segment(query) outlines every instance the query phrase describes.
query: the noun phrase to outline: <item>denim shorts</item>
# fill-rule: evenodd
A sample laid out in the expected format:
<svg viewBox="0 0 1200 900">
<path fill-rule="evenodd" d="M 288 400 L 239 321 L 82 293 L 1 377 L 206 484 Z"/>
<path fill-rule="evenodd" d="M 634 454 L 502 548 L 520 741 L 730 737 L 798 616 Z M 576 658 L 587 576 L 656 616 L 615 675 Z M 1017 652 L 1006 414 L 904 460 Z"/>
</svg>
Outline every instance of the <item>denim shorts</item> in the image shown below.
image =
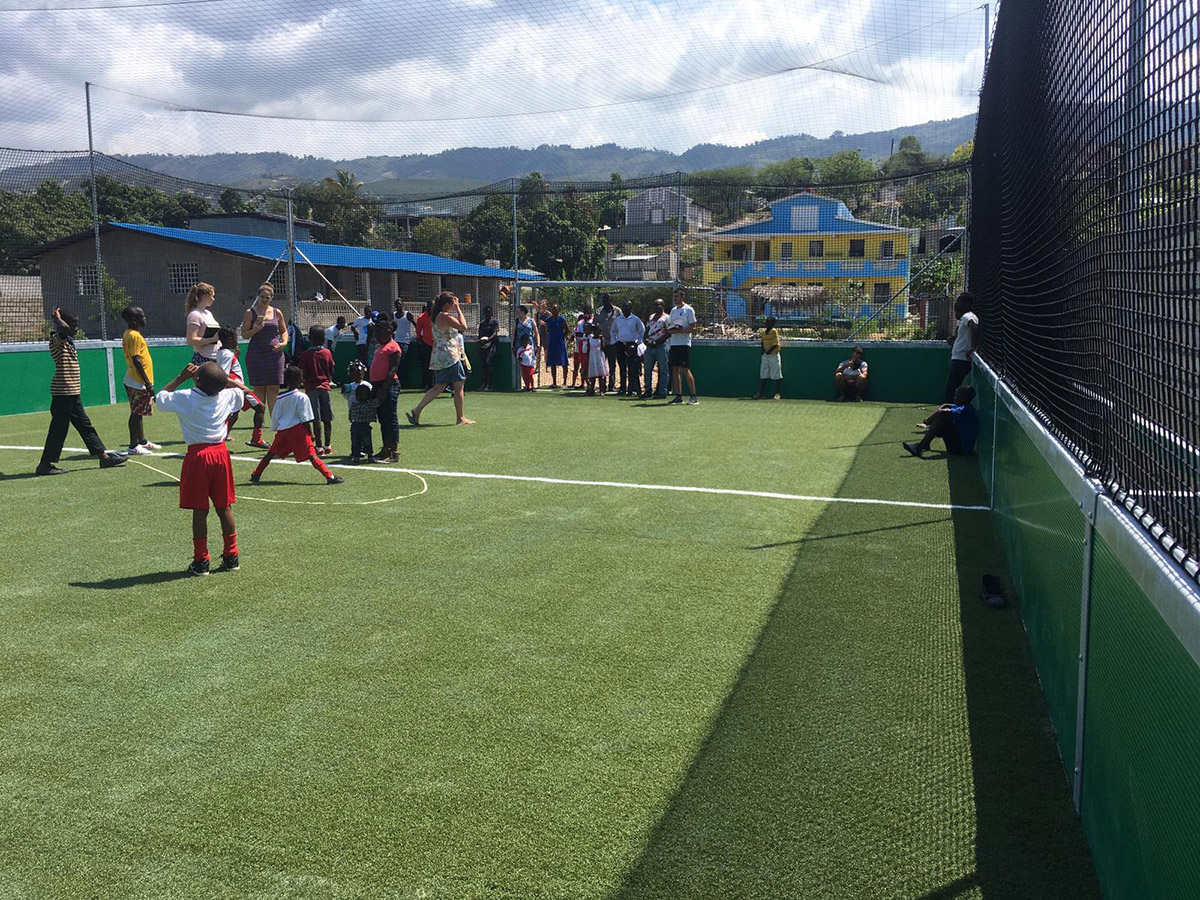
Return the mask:
<svg viewBox="0 0 1200 900">
<path fill-rule="evenodd" d="M 435 382 L 438 384 L 451 384 L 457 382 L 461 382 L 466 380 L 466 374 L 463 366 L 461 362 L 457 362 L 451 366 L 441 369 L 435 371 Z"/>
</svg>

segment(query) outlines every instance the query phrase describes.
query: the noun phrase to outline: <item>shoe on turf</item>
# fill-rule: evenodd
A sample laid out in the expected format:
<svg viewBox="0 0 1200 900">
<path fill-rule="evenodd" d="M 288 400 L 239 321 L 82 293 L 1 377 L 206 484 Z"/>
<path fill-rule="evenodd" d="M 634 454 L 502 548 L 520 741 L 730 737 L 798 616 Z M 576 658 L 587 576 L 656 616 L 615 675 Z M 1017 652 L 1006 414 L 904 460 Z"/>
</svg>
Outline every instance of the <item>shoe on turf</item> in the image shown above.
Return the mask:
<svg viewBox="0 0 1200 900">
<path fill-rule="evenodd" d="M 162 449 L 161 446 L 153 442 L 147 440 L 140 442 L 140 446 L 148 450 L 153 451 L 157 451 Z"/>
<path fill-rule="evenodd" d="M 235 553 L 223 556 L 218 571 L 229 572 L 238 571 L 240 567 L 239 554 Z"/>
<path fill-rule="evenodd" d="M 689 406 L 690 405 L 699 405 L 699 401 L 696 395 L 692 395 L 687 402 Z"/>
<path fill-rule="evenodd" d="M 326 485 L 333 485 L 340 484 L 344 483 L 344 479 L 336 475 L 331 475 L 326 481 Z"/>
<path fill-rule="evenodd" d="M 186 569 L 186 573 L 191 576 L 208 576 L 210 573 L 210 561 L 207 559 L 203 560 L 193 560 Z"/>
<path fill-rule="evenodd" d="M 684 402 L 682 396 L 676 395 L 674 399 L 670 401 L 669 405 L 683 404 Z"/>
<path fill-rule="evenodd" d="M 777 401 L 781 399 L 781 395 L 777 393 L 776 393 L 772 399 Z"/>
<path fill-rule="evenodd" d="M 112 452 L 108 452 L 100 458 L 99 467 L 104 469 L 122 466 L 127 462 L 126 457 Z"/>
<path fill-rule="evenodd" d="M 330 445 L 323 448 L 324 452 L 324 455 L 328 456 L 333 455 L 333 449 Z"/>
<path fill-rule="evenodd" d="M 249 440 L 245 442 L 247 446 L 258 449 L 269 449 L 269 445 L 261 440 L 257 441 Z"/>
<path fill-rule="evenodd" d="M 39 465 L 35 470 L 35 476 L 61 475 L 67 474 L 67 470 L 53 464 L 48 465 Z"/>
<path fill-rule="evenodd" d="M 258 472 L 253 472 L 249 477 L 249 483 L 256 484 L 260 483 L 261 476 Z"/>
<path fill-rule="evenodd" d="M 144 445 L 136 445 L 129 448 L 128 452 L 132 455 L 153 455 L 151 450 Z"/>
<path fill-rule="evenodd" d="M 914 443 L 902 442 L 902 447 L 914 457 L 921 457 L 922 453 L 920 446 Z"/>
</svg>

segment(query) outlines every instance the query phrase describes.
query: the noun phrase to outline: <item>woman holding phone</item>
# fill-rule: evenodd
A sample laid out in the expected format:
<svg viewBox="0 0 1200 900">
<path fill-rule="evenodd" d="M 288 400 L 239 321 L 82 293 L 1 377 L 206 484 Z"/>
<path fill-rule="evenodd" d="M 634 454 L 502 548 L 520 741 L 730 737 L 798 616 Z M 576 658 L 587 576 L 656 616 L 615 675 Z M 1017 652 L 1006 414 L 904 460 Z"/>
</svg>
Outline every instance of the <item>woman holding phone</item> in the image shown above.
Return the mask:
<svg viewBox="0 0 1200 900">
<path fill-rule="evenodd" d="M 264 283 L 259 287 L 255 303 L 244 313 L 241 338 L 249 340 L 245 361 L 246 379 L 259 397 L 265 401 L 268 413 L 272 411 L 282 383 L 286 361 L 284 353 L 288 340 L 288 330 L 281 311 L 272 305 L 274 289 L 270 283 Z M 256 410 L 254 429 L 248 445 L 260 448 L 269 446 L 262 439 L 260 418 Z"/>
<path fill-rule="evenodd" d="M 188 345 L 194 349 L 192 364 L 201 365 L 210 361 L 215 361 L 218 341 L 219 324 L 210 309 L 215 299 L 215 290 L 211 284 L 203 283 L 195 283 L 188 292 L 186 300 L 186 338 Z"/>
</svg>

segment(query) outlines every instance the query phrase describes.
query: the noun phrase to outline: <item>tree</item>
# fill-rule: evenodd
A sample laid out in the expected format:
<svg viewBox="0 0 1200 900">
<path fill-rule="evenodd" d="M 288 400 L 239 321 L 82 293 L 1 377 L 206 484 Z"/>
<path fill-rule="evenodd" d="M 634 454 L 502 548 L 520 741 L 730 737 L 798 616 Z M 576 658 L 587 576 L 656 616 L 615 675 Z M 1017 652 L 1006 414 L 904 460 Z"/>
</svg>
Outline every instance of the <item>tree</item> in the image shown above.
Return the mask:
<svg viewBox="0 0 1200 900">
<path fill-rule="evenodd" d="M 957 164 L 971 161 L 973 156 L 974 146 L 973 138 L 963 144 L 959 145 L 952 153 L 948 159 L 951 164 Z"/>
<path fill-rule="evenodd" d="M 463 259 L 482 264 L 487 258 L 511 261 L 513 238 L 511 201 L 507 195 L 490 195 L 465 218 L 460 229 Z"/>
<path fill-rule="evenodd" d="M 517 204 L 519 210 L 526 213 L 543 208 L 550 202 L 550 188 L 544 177 L 538 172 L 533 172 L 521 179 L 518 189 Z"/>
<path fill-rule="evenodd" d="M 853 212 L 858 212 L 863 205 L 867 192 L 867 185 L 855 183 L 868 181 L 877 175 L 872 163 L 862 157 L 858 149 L 838 152 L 816 162 L 820 183 L 827 185 L 843 185 L 847 187 L 825 192 L 847 203 Z"/>
<path fill-rule="evenodd" d="M 576 195 L 570 198 L 562 198 L 528 215 L 524 236 L 530 263 L 540 271 L 557 276 L 561 273 L 570 280 L 590 276 L 603 267 L 606 243 L 597 237 L 598 217 L 595 207 L 585 195 Z"/>
<path fill-rule="evenodd" d="M 686 176 L 685 190 L 690 193 L 696 202 L 714 211 L 718 218 L 725 222 L 732 220 L 735 216 L 753 207 L 747 192 L 755 182 L 755 172 L 751 166 L 736 166 L 725 168 L 698 171 Z"/>
<path fill-rule="evenodd" d="M 454 258 L 458 252 L 459 242 L 458 229 L 453 222 L 446 219 L 427 217 L 413 231 L 413 239 L 419 252 L 450 258 Z"/>
<path fill-rule="evenodd" d="M 795 157 L 781 162 L 767 164 L 760 168 L 757 177 L 760 182 L 768 185 L 777 186 L 778 190 L 764 191 L 768 199 L 776 199 L 796 193 L 804 187 L 812 184 L 816 177 L 816 170 L 813 161 L 806 157 Z"/>
<path fill-rule="evenodd" d="M 625 210 L 625 203 L 632 196 L 632 192 L 622 189 L 622 176 L 618 173 L 612 173 L 610 177 L 611 188 L 607 191 L 598 194 L 595 203 L 598 214 L 599 226 L 606 226 L 610 228 L 617 228 L 624 224 Z"/>
<path fill-rule="evenodd" d="M 233 188 L 226 188 L 220 195 L 218 202 L 221 209 L 226 213 L 232 214 L 241 213 L 246 211 L 246 207 L 241 193 Z"/>
<path fill-rule="evenodd" d="M 925 171 L 941 163 L 941 158 L 927 156 L 922 149 L 919 139 L 911 135 L 907 135 L 901 139 L 899 146 L 896 152 L 891 155 L 881 168 L 882 173 L 890 177 L 903 177 Z"/>
</svg>

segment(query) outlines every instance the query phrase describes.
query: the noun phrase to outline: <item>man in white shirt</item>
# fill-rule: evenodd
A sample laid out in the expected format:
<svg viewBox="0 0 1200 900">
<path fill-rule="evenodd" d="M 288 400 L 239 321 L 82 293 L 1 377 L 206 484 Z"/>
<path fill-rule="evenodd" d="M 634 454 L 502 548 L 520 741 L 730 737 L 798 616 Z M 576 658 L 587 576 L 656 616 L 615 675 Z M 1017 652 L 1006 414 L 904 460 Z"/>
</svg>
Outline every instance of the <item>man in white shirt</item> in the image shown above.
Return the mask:
<svg viewBox="0 0 1200 900">
<path fill-rule="evenodd" d="M 868 379 L 868 365 L 863 356 L 863 347 L 856 346 L 853 350 L 850 358 L 842 361 L 835 370 L 835 387 L 837 400 L 861 401 L 866 391 Z"/>
<path fill-rule="evenodd" d="M 373 321 L 372 308 L 369 303 L 363 306 L 363 315 L 355 320 L 350 326 L 356 338 L 356 349 L 357 357 L 363 364 L 367 364 L 370 332 Z"/>
<path fill-rule="evenodd" d="M 347 326 L 345 316 L 339 316 L 336 321 L 335 325 L 331 326 L 325 330 L 324 347 L 334 353 L 336 343 L 341 335 L 346 329 Z"/>
<path fill-rule="evenodd" d="M 612 334 L 620 377 L 619 396 L 636 396 L 639 392 L 639 375 L 640 363 L 638 349 L 645 331 L 645 327 L 640 318 L 633 314 L 632 303 L 626 302 L 622 307 L 620 313 L 613 319 Z"/>
<path fill-rule="evenodd" d="M 690 366 L 691 335 L 696 322 L 696 317 L 693 308 L 685 302 L 686 296 L 683 287 L 676 287 L 673 294 L 674 306 L 668 316 L 669 347 L 668 352 L 675 396 L 670 404 L 682 404 L 682 383 L 685 375 L 688 384 L 690 395 L 688 405 L 698 405 L 694 379 Z"/>
<path fill-rule="evenodd" d="M 956 391 L 971 369 L 971 361 L 977 342 L 979 319 L 973 311 L 973 296 L 967 292 L 961 292 L 956 299 L 954 311 L 957 321 L 955 335 L 947 340 L 952 349 L 947 381 L 945 386 L 943 403 L 953 403 Z"/>
<path fill-rule="evenodd" d="M 645 348 L 643 363 L 644 370 L 642 399 L 653 397 L 657 399 L 666 399 L 670 377 L 667 346 L 669 318 L 666 313 L 664 299 L 655 299 L 653 311 L 646 321 L 644 338 Z M 654 371 L 656 364 L 658 369 L 658 380 L 656 388 L 654 381 Z"/>
</svg>

